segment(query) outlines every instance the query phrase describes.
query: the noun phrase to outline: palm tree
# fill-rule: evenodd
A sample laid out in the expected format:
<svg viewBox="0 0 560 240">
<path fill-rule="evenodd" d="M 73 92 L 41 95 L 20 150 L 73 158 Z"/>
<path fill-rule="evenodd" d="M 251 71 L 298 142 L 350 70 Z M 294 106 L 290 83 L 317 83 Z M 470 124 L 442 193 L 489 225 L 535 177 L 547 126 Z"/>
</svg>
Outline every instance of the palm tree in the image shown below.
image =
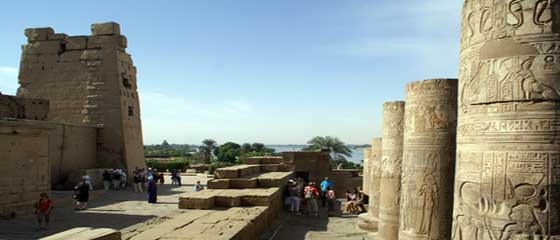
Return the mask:
<svg viewBox="0 0 560 240">
<path fill-rule="evenodd" d="M 346 160 L 345 156 L 350 158 L 352 152 L 350 148 L 343 142 L 336 137 L 327 136 L 323 137 L 317 136 L 307 142 L 308 146 L 303 150 L 327 150 L 330 152 L 332 159 L 342 159 Z"/>
<path fill-rule="evenodd" d="M 217 148 L 217 144 L 215 140 L 211 139 L 206 139 L 202 141 L 202 144 L 204 145 L 199 146 L 199 151 L 202 153 L 204 162 L 208 164 L 209 164 L 212 156 L 212 152 Z"/>
</svg>

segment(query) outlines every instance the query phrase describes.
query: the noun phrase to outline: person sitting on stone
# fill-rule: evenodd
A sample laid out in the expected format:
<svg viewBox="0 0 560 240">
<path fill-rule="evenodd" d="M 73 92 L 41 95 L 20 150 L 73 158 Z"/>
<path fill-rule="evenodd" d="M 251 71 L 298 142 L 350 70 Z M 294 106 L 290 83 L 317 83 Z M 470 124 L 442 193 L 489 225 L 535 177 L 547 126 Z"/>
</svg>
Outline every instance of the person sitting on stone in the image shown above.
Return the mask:
<svg viewBox="0 0 560 240">
<path fill-rule="evenodd" d="M 194 186 L 194 190 L 195 192 L 199 192 L 199 191 L 203 190 L 203 186 L 201 184 L 199 180 L 197 180 L 195 185 Z"/>
</svg>

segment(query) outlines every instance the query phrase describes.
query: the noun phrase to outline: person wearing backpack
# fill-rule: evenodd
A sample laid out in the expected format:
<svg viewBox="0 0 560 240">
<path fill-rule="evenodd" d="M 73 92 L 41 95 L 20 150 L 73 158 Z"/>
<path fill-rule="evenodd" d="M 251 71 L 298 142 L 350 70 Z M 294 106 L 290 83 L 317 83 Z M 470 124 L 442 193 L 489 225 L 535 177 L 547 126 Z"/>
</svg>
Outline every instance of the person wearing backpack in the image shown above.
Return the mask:
<svg viewBox="0 0 560 240">
<path fill-rule="evenodd" d="M 317 198 L 319 197 L 319 193 L 317 189 L 314 185 L 314 182 L 309 182 L 309 185 L 304 188 L 304 194 L 307 204 L 308 209 L 308 213 L 309 215 L 313 214 L 314 216 L 318 216 L 318 211 Z"/>
</svg>

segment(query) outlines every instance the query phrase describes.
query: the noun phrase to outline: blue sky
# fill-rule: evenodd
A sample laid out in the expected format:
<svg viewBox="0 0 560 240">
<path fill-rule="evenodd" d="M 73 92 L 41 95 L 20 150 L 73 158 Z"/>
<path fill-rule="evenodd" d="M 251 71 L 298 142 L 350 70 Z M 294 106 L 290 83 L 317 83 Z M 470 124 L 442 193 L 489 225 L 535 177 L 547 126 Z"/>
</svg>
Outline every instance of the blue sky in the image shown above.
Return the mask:
<svg viewBox="0 0 560 240">
<path fill-rule="evenodd" d="M 0 19 L 3 23 L 0 44 L 0 91 L 5 94 L 15 94 L 21 46 L 26 40 L 23 32 L 25 28 L 51 26 L 55 31 L 75 35 L 88 35 L 90 23 L 112 21 L 121 23 L 121 32 L 128 37 L 128 49 L 137 67 L 145 144 L 154 144 L 166 139 L 170 142 L 196 144 L 206 138 L 214 138 L 220 143 L 227 141 L 274 144 L 303 143 L 315 136 L 335 135 L 347 143 L 360 144 L 369 143 L 371 138 L 380 135 L 381 121 L 381 107 L 384 101 L 404 99 L 404 85 L 410 81 L 444 77 L 458 77 L 460 17 L 461 1 L 437 0 L 420 1 L 416 0 L 350 0 L 346 1 L 326 0 L 301 1 L 297 0 L 269 1 L 256 0 L 172 1 L 98 1 L 13 1 L 3 4 Z"/>
</svg>

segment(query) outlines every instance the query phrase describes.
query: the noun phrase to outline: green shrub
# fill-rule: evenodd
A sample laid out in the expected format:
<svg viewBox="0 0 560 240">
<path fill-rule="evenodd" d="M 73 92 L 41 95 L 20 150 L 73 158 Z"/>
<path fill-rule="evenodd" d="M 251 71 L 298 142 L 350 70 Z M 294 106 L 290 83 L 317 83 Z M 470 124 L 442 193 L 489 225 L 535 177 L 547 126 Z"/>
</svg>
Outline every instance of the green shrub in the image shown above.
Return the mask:
<svg viewBox="0 0 560 240">
<path fill-rule="evenodd" d="M 216 169 L 224 167 L 232 166 L 234 164 L 226 162 L 212 161 L 209 167 L 209 174 L 213 174 Z"/>
<path fill-rule="evenodd" d="M 174 169 L 180 169 L 183 173 L 190 165 L 190 161 L 186 159 L 177 159 L 166 161 L 168 160 L 160 160 L 146 159 L 146 163 L 147 167 L 154 169 L 158 169 L 158 171 L 162 171 Z"/>
</svg>

